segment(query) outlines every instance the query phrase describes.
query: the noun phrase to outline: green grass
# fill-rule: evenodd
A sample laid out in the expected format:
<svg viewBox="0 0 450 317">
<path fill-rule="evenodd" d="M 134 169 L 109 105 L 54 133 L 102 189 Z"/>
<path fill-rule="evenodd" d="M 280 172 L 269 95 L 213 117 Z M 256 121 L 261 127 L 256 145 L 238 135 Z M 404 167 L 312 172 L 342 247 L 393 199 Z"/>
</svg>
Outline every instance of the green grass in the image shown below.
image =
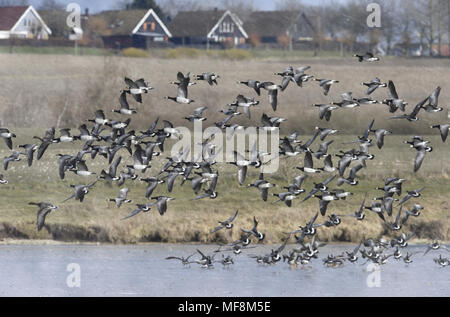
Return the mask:
<svg viewBox="0 0 450 317">
<path fill-rule="evenodd" d="M 314 56 L 314 51 L 304 50 L 296 50 L 290 51 L 286 49 L 227 49 L 223 50 L 213 49 L 209 50 L 203 49 L 195 49 L 186 47 L 176 47 L 178 48 L 156 49 L 150 49 L 147 56 L 142 55 L 138 56 L 148 58 L 155 57 L 172 59 L 183 58 L 193 58 L 206 57 L 215 59 L 220 58 L 234 60 L 249 59 L 253 58 L 260 59 L 280 59 L 309 58 L 315 57 L 322 58 L 341 58 L 340 51 L 320 51 L 317 56 Z M 0 46 L 0 54 L 4 53 L 23 54 L 42 54 L 46 55 L 50 54 L 63 55 L 75 55 L 75 49 L 73 46 L 69 47 L 60 47 L 44 46 L 40 47 L 26 46 Z M 77 55 L 96 56 L 108 56 L 115 55 L 113 51 L 108 49 L 92 47 L 85 47 L 79 46 Z M 130 55 L 124 54 L 125 57 L 135 57 Z"/>
<path fill-rule="evenodd" d="M 90 47 L 83 47 L 79 46 L 76 52 L 74 47 L 47 47 L 17 46 L 9 47 L 11 46 L 0 46 L 0 53 L 27 54 L 42 54 L 46 55 L 50 54 L 63 55 L 75 55 L 98 56 L 108 56 L 113 55 L 112 51 L 106 49 Z"/>
</svg>

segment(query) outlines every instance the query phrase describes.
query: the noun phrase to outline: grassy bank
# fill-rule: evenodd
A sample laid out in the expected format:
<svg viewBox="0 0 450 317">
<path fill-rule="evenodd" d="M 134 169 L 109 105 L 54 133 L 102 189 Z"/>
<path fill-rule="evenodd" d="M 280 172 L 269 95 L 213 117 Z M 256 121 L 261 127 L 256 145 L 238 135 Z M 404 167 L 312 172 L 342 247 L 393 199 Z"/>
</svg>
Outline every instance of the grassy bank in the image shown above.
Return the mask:
<svg viewBox="0 0 450 317">
<path fill-rule="evenodd" d="M 60 204 L 73 193 L 70 184 L 86 184 L 96 177 L 82 178 L 67 171 L 66 180 L 62 181 L 57 176 L 57 153 L 74 153 L 68 146 L 55 145 L 47 151 L 43 159 L 28 169 L 24 162 L 12 163 L 5 176 L 11 183 L 1 187 L 0 208 L 0 238 L 27 239 L 114 243 L 173 242 L 226 243 L 239 238 L 241 228 L 251 228 L 254 215 L 260 223 L 259 229 L 267 235 L 266 243 L 276 243 L 285 237 L 285 233 L 305 224 L 318 211 L 318 202 L 315 198 L 301 203 L 305 193 L 294 201 L 291 209 L 280 202 L 274 205 L 275 197 L 269 197 L 268 202 L 263 202 L 256 189 L 238 185 L 236 171 L 231 165 L 218 164 L 220 179 L 217 189 L 219 196 L 214 200 L 208 199 L 192 201 L 195 196 L 188 181 L 183 187 L 179 186 L 181 179 L 177 179 L 172 193 L 168 194 L 166 184 L 157 188 L 153 195 L 168 195 L 177 199 L 169 203 L 168 211 L 162 218 L 155 209 L 127 220 L 120 220 L 133 210 L 136 203 L 145 203 L 145 184 L 138 181 L 129 181 L 124 185 L 130 189 L 129 197 L 133 202 L 118 209 L 113 203 L 106 202 L 108 198 L 116 197 L 119 187 L 103 182 L 97 183 L 82 204 L 73 200 Z M 365 194 L 367 194 L 367 206 L 371 199 L 382 194 L 374 188 L 382 185 L 386 176 L 398 176 L 407 179 L 403 190 L 411 190 L 425 186 L 422 198 L 410 201 L 405 205 L 409 207 L 414 203 L 421 203 L 425 208 L 420 217 L 409 219 L 403 232 L 415 231 L 422 242 L 434 239 L 450 240 L 450 225 L 448 191 L 450 187 L 450 165 L 446 159 L 450 155 L 448 147 L 442 146 L 438 137 L 430 137 L 435 150 L 427 156 L 421 169 L 416 175 L 412 174 L 414 151 L 401 143 L 407 138 L 402 136 L 386 137 L 386 147 L 381 151 L 373 149 L 376 160 L 368 162 L 368 167 L 359 173 L 360 185 L 354 188 L 343 186 L 355 194 L 345 201 L 332 202 L 327 213 L 348 214 L 357 210 Z M 345 218 L 339 227 L 320 230 L 318 236 L 320 240 L 332 242 L 356 242 L 365 237 L 392 237 L 392 232 L 386 228 L 375 214 L 367 210 L 366 221 L 358 222 L 351 218 Z M 302 157 L 281 160 L 280 171 L 275 175 L 266 175 L 267 179 L 277 185 L 270 193 L 277 193 L 298 174 L 292 167 L 303 165 Z M 49 201 L 60 205 L 60 209 L 51 213 L 47 219 L 47 226 L 39 233 L 36 229 L 36 208 L 27 205 L 31 201 Z M 216 226 L 218 221 L 227 219 L 237 208 L 240 212 L 233 230 L 209 234 L 210 230 Z M 107 160 L 99 157 L 94 161 L 87 158 L 89 169 L 98 172 L 107 166 Z M 32 130 L 16 131 L 20 137 L 17 144 L 27 142 L 38 131 Z M 309 191 L 315 182 L 321 181 L 330 176 L 324 174 L 308 178 L 303 186 Z M 164 160 L 154 162 L 145 176 L 156 175 Z M 250 168 L 246 184 L 252 183 L 258 176 L 258 170 Z M 355 136 L 339 136 L 339 142 L 351 141 Z M 129 159 L 121 162 L 122 167 L 131 163 Z M 326 217 L 319 216 L 317 223 L 325 221 Z M 2 149 L 0 155 L 5 156 L 8 152 Z M 334 181 L 330 188 L 338 188 Z M 124 152 L 120 152 L 125 157 L 129 156 Z"/>
</svg>

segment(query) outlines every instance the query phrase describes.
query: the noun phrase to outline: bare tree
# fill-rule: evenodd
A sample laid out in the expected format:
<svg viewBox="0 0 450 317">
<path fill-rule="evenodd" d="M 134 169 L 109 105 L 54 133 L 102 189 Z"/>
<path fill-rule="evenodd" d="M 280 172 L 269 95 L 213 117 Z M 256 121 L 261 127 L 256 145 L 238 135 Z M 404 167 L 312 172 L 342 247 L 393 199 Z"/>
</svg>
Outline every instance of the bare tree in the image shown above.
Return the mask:
<svg viewBox="0 0 450 317">
<path fill-rule="evenodd" d="M 304 7 L 301 1 L 302 0 L 277 0 L 276 3 L 276 10 L 285 11 L 299 11 L 304 9 Z"/>
<path fill-rule="evenodd" d="M 29 5 L 29 4 L 28 0 L 0 0 L 0 6 L 22 6 Z"/>
<path fill-rule="evenodd" d="M 180 11 L 195 11 L 200 10 L 205 8 L 204 4 L 200 1 L 194 0 L 163 0 L 158 2 L 159 5 L 164 13 L 172 17 L 173 17 Z"/>
<path fill-rule="evenodd" d="M 60 2 L 56 0 L 43 0 L 41 4 L 38 8 L 40 10 L 64 10 L 65 8 L 65 6 Z"/>
</svg>

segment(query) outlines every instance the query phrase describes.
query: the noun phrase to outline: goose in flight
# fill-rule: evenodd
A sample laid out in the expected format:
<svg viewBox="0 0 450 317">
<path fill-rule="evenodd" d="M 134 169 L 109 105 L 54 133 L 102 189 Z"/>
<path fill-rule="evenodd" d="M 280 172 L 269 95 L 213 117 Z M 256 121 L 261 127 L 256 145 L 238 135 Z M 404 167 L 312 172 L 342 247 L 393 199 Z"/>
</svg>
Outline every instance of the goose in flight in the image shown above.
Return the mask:
<svg viewBox="0 0 450 317">
<path fill-rule="evenodd" d="M 8 129 L 4 128 L 0 128 L 0 137 L 3 138 L 6 144 L 11 151 L 13 147 L 12 138 L 16 138 L 16 136 L 15 134 L 10 132 Z"/>
<path fill-rule="evenodd" d="M 113 109 L 112 112 L 113 112 L 125 115 L 131 115 L 137 113 L 137 110 L 135 109 L 130 109 L 129 104 L 126 98 L 126 92 L 125 91 L 119 96 L 120 109 Z"/>
<path fill-rule="evenodd" d="M 360 84 L 367 87 L 368 87 L 367 94 L 367 95 L 371 95 L 374 91 L 381 87 L 385 88 L 386 87 L 388 86 L 387 83 L 382 83 L 380 79 L 377 76 L 374 80 L 373 78 L 370 82 L 364 82 Z"/>
<path fill-rule="evenodd" d="M 172 97 L 168 96 L 164 98 L 175 101 L 176 103 L 185 104 L 189 104 L 195 102 L 195 100 L 189 99 L 188 96 L 188 86 L 190 86 L 190 77 L 188 72 L 185 77 L 181 72 L 177 72 L 178 86 L 178 92 L 176 97 Z"/>
<path fill-rule="evenodd" d="M 229 229 L 230 229 L 234 226 L 233 225 L 232 223 L 237 216 L 238 214 L 238 209 L 231 217 L 224 221 L 219 221 L 220 225 L 215 228 L 210 232 L 213 233 L 214 233 L 224 228 Z"/>
<path fill-rule="evenodd" d="M 382 103 L 387 105 L 388 106 L 391 113 L 395 113 L 399 108 L 404 112 L 408 103 L 403 100 L 399 98 L 396 88 L 392 80 L 389 80 L 388 85 L 390 97 L 382 101 Z"/>
<path fill-rule="evenodd" d="M 375 57 L 372 52 L 367 52 L 363 55 L 356 54 L 352 56 L 355 57 L 357 57 L 359 62 L 363 62 L 364 61 L 369 62 L 373 62 L 380 61 L 380 59 L 379 57 Z"/>
<path fill-rule="evenodd" d="M 45 223 L 46 216 L 53 210 L 59 209 L 57 208 L 59 207 L 55 205 L 47 202 L 41 202 L 37 203 L 31 202 L 28 204 L 40 207 L 37 213 L 37 230 L 40 231 L 44 225 Z"/>
<path fill-rule="evenodd" d="M 340 82 L 337 80 L 321 79 L 317 79 L 317 78 L 314 80 L 319 82 L 319 86 L 323 88 L 323 92 L 326 97 L 329 93 L 331 86 Z"/>
<path fill-rule="evenodd" d="M 129 191 L 129 189 L 127 188 L 123 188 L 119 190 L 119 193 L 117 197 L 115 198 L 109 199 L 109 201 L 117 203 L 116 204 L 117 208 L 120 208 L 123 203 L 129 203 L 133 202 L 129 199 L 127 199 L 127 195 Z"/>
</svg>

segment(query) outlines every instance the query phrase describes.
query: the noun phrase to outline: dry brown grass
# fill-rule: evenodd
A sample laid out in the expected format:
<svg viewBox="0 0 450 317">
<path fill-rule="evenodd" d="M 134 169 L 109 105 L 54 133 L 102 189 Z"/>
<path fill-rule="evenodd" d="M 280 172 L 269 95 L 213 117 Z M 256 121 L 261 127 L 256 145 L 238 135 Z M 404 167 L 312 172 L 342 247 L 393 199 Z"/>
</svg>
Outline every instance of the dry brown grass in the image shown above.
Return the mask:
<svg viewBox="0 0 450 317">
<path fill-rule="evenodd" d="M 288 118 L 282 133 L 295 129 L 308 134 L 315 125 L 330 125 L 318 119 L 317 111 L 311 104 L 339 101 L 339 94 L 351 90 L 355 96 L 363 96 L 365 91 L 360 83 L 378 76 L 384 81 L 393 80 L 401 97 L 413 105 L 422 99 L 439 85 L 442 87 L 441 104 L 450 104 L 448 73 L 450 60 L 409 60 L 388 58 L 377 64 L 361 64 L 352 59 L 320 59 L 306 58 L 302 60 L 261 60 L 233 61 L 208 58 L 171 60 L 152 58 L 148 59 L 115 57 L 48 55 L 16 55 L 0 54 L 2 65 L 0 72 L 0 108 L 3 114 L 1 118 L 3 125 L 22 127 L 42 127 L 54 125 L 66 100 L 70 108 L 63 117 L 62 125 L 75 127 L 98 107 L 107 111 L 117 106 L 120 90 L 124 88 L 123 77 L 139 78 L 144 77 L 157 89 L 146 95 L 142 105 L 131 104 L 139 109 L 141 116 L 134 118 L 133 124 L 139 127 L 145 127 L 158 115 L 179 124 L 187 125 L 182 118 L 198 106 L 207 106 L 208 125 L 224 117 L 218 111 L 233 101 L 238 94 L 254 97 L 254 92 L 245 86 L 236 84 L 238 80 L 256 79 L 279 82 L 281 77 L 273 76 L 274 72 L 283 70 L 288 66 L 312 65 L 310 73 L 320 78 L 339 79 L 341 83 L 333 87 L 329 97 L 325 97 L 316 83 L 309 82 L 304 89 L 291 86 L 279 96 L 279 109 L 275 114 Z M 176 87 L 167 83 L 175 80 L 177 71 L 196 73 L 213 71 L 221 75 L 219 86 L 210 88 L 204 81 L 190 89 L 190 95 L 197 103 L 188 106 L 176 104 L 162 97 L 176 94 Z M 381 121 L 391 116 L 384 105 L 366 105 L 354 111 L 343 110 L 334 112 L 333 124 L 345 128 L 346 133 L 360 133 L 371 117 Z M 414 125 L 396 121 L 383 121 L 383 127 L 408 134 L 412 126 L 416 132 L 428 132 L 430 122 L 446 120 L 446 114 L 433 115 L 423 114 L 422 121 Z M 259 124 L 262 112 L 274 115 L 268 103 L 268 96 L 264 91 L 258 99 L 262 102 L 252 113 L 253 124 Z M 387 97 L 387 91 L 381 89 L 374 93 L 374 98 L 383 99 Z M 235 122 L 248 124 L 247 118 L 239 118 Z"/>
</svg>

